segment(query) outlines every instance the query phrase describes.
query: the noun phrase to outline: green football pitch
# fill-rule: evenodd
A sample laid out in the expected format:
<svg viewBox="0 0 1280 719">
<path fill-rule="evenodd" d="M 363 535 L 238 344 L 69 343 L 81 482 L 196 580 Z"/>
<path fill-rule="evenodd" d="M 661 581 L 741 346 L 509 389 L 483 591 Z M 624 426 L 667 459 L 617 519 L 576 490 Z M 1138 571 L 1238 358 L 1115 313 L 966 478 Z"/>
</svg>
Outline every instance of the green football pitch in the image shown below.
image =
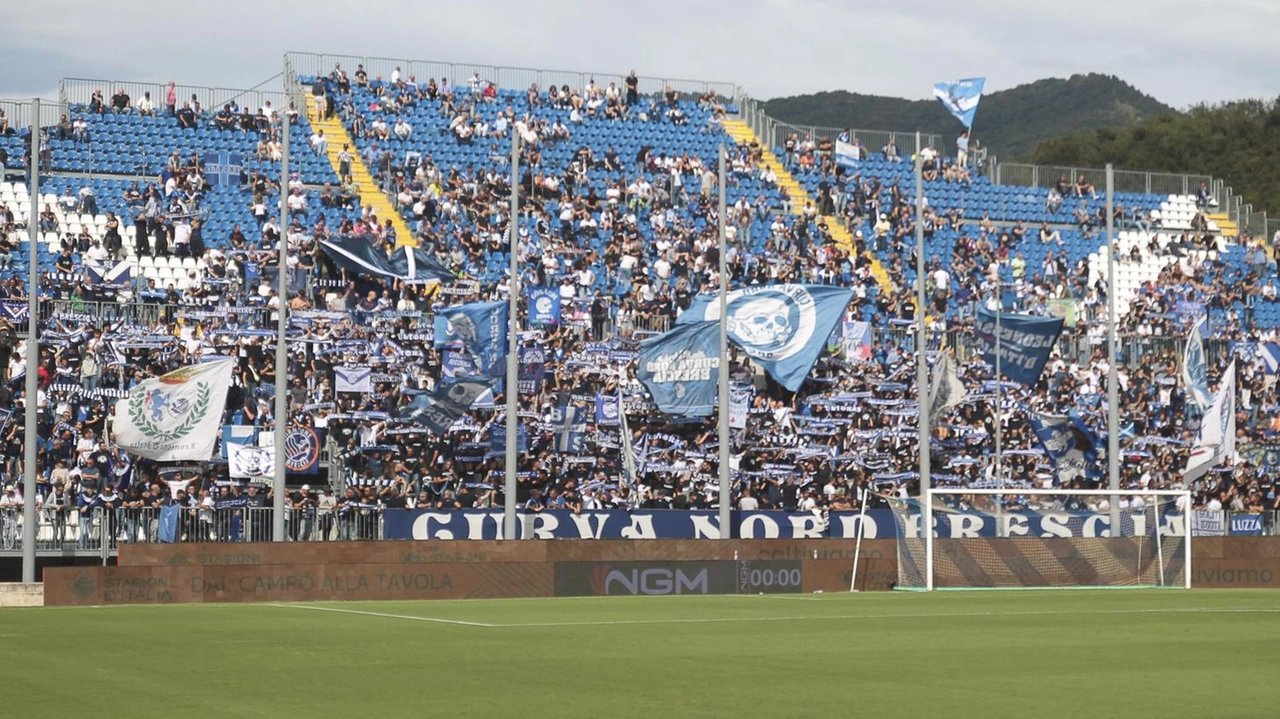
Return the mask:
<svg viewBox="0 0 1280 719">
<path fill-rule="evenodd" d="M 0 610 L 0 705 L 4 717 L 172 717 L 193 710 L 210 717 L 825 717 L 1256 717 L 1280 717 L 1275 678 L 1280 661 L 1280 595 L 1268 592 L 1195 590 L 1081 591 L 638 597 L 415 602 L 153 606 Z"/>
</svg>

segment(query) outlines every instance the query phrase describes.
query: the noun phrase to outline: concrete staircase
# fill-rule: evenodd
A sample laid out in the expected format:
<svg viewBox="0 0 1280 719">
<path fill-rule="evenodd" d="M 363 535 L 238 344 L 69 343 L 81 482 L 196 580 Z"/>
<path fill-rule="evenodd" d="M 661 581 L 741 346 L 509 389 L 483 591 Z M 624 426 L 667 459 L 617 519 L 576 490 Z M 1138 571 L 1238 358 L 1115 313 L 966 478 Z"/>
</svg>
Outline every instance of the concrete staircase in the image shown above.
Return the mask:
<svg viewBox="0 0 1280 719">
<path fill-rule="evenodd" d="M 390 219 L 395 230 L 398 246 L 413 245 L 416 241 L 407 223 L 397 211 L 391 199 L 384 193 L 362 158 L 353 139 L 339 119 L 325 119 L 317 97 L 307 94 L 307 100 L 309 116 L 312 127 L 323 131 L 327 141 L 327 154 L 331 166 L 338 172 L 340 154 L 344 144 L 348 145 L 351 156 L 351 175 L 359 194 L 361 206 L 370 205 L 378 218 L 383 221 Z"/>
<path fill-rule="evenodd" d="M 1239 237 L 1239 227 L 1235 222 L 1231 221 L 1226 213 L 1212 213 L 1206 215 L 1207 219 L 1213 222 L 1217 225 L 1220 235 L 1226 238 L 1235 239 Z"/>
<path fill-rule="evenodd" d="M 760 163 L 764 167 L 772 170 L 778 178 L 778 185 L 787 195 L 790 201 L 792 215 L 802 215 L 806 204 L 816 204 L 814 198 L 810 196 L 770 148 L 765 146 L 759 139 L 754 132 L 744 121 L 735 119 L 725 119 L 722 123 L 723 128 L 736 142 L 748 144 L 755 141 L 763 148 Z M 832 216 L 827 216 L 827 230 L 837 247 L 851 252 L 853 247 L 853 237 L 840 219 Z M 882 291 L 892 291 L 893 285 L 887 272 L 879 261 L 873 255 L 867 254 L 871 261 L 872 274 Z"/>
</svg>

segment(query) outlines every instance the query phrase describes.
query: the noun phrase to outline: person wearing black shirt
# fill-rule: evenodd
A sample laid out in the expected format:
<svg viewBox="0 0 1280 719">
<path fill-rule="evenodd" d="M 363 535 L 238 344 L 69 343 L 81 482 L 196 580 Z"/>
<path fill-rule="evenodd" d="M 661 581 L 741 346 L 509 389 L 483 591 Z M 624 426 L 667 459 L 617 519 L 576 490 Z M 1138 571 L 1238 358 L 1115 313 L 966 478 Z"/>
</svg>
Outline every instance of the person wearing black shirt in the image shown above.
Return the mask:
<svg viewBox="0 0 1280 719">
<path fill-rule="evenodd" d="M 634 68 L 625 80 L 626 94 L 626 104 L 629 106 L 635 105 L 638 101 L 638 79 Z"/>
<path fill-rule="evenodd" d="M 189 103 L 184 103 L 182 108 L 177 112 L 178 126 L 182 129 L 195 129 L 197 125 L 197 121 L 196 116 Z"/>
</svg>

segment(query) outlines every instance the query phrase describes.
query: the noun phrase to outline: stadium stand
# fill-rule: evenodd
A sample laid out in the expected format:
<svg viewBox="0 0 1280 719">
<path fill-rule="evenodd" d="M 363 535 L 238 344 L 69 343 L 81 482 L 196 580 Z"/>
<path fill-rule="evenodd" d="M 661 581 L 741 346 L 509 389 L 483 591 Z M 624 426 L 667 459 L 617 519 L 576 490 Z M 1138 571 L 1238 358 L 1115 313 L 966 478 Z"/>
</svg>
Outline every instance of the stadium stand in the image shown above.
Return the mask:
<svg viewBox="0 0 1280 719">
<path fill-rule="evenodd" d="M 269 491 L 229 476 L 225 457 L 207 466 L 159 466 L 111 447 L 106 419 L 111 405 L 141 379 L 218 353 L 240 358 L 226 414 L 229 440 L 272 427 L 274 310 L 287 301 L 291 310 L 289 422 L 323 436 L 323 472 L 290 476 L 290 538 L 375 538 L 379 511 L 406 507 L 479 508 L 501 505 L 501 455 L 491 447 L 497 405 L 484 399 L 442 436 L 399 418 L 416 397 L 469 366 L 471 358 L 433 343 L 434 315 L 447 305 L 506 297 L 511 133 L 522 135 L 518 254 L 528 286 L 553 289 L 562 299 L 560 322 L 526 331 L 520 349 L 545 358 L 520 403 L 530 429 L 515 501 L 530 509 L 713 508 L 718 504 L 713 428 L 659 414 L 628 370 L 639 339 L 667 329 L 695 295 L 716 286 L 716 166 L 720 147 L 728 153 L 729 265 L 734 286 L 796 281 L 850 287 L 855 297 L 841 332 L 799 393 L 787 392 L 743 356 L 733 358 L 732 379 L 751 391 L 747 427 L 735 437 L 735 504 L 803 511 L 850 510 L 867 489 L 911 493 L 915 487 L 915 222 L 924 222 L 931 352 L 952 352 L 969 395 L 935 435 L 934 482 L 976 486 L 1036 486 L 1056 480 L 1032 436 L 1024 408 L 1078 416 L 1100 436 L 1105 398 L 1106 254 L 1116 252 L 1121 341 L 1123 486 L 1161 488 L 1178 485 L 1200 421 L 1178 381 L 1184 338 L 1197 317 L 1207 316 L 1211 378 L 1240 357 L 1239 461 L 1196 485 L 1199 506 L 1275 513 L 1280 410 L 1274 357 L 1280 313 L 1269 247 L 1194 195 L 1116 194 L 1114 248 L 1105 246 L 1103 188 L 1064 175 L 1053 188 L 997 184 L 985 169 L 924 147 L 926 214 L 915 219 L 912 154 L 897 147 L 863 148 L 852 162 L 837 162 L 830 136 L 785 136 L 769 148 L 739 114 L 739 98 L 650 86 L 642 95 L 627 78 L 598 76 L 578 87 L 501 87 L 479 72 L 461 81 L 339 67 L 323 77 L 301 76 L 274 105 L 238 104 L 233 94 L 179 92 L 157 86 L 125 102 L 96 93 L 43 131 L 50 150 L 39 199 L 17 177 L 28 164 L 22 128 L 0 138 L 10 179 L 0 185 L 5 224 L 0 250 L 0 293 L 9 323 L 1 421 L 4 551 L 15 547 L 20 494 L 22 347 L 12 333 L 24 307 L 28 224 L 38 223 L 42 297 L 40 547 L 94 549 L 156 538 L 155 512 L 170 502 L 189 506 L 179 534 L 186 539 L 264 538 L 269 522 L 233 520 L 227 510 L 267 506 Z M 973 316 L 979 305 L 1030 314 L 1064 313 L 1070 322 L 1036 388 L 1009 388 L 972 351 Z M 385 280 L 340 269 L 320 243 L 338 238 L 417 247 L 460 279 L 442 284 Z M 283 126 L 291 122 L 290 223 L 278 226 Z M 632 436 L 592 411 L 597 397 L 623 395 Z M 276 248 L 283 237 L 289 248 L 290 297 L 275 297 Z M 369 389 L 340 388 L 340 369 L 373 367 Z M 567 430 L 553 419 L 565 405 L 581 405 L 587 427 Z M 626 441 L 638 448 L 638 475 L 628 482 L 619 448 Z M 1099 480 L 1082 476 L 1066 484 L 1084 488 Z"/>
</svg>

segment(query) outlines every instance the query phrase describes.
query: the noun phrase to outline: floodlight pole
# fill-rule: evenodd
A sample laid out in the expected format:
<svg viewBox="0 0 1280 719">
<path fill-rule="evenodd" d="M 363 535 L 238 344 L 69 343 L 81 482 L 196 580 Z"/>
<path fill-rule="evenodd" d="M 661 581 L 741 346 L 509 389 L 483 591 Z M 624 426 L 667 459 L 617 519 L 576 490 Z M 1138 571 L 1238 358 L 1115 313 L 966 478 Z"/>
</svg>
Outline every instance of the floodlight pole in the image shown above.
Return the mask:
<svg viewBox="0 0 1280 719">
<path fill-rule="evenodd" d="M 915 216 L 917 256 L 916 268 L 917 276 L 917 381 L 919 484 L 919 495 L 923 513 L 921 531 L 925 533 L 927 543 L 931 545 L 933 530 L 932 504 L 930 495 L 931 483 L 931 408 L 929 404 L 929 370 L 927 361 L 925 249 L 923 227 L 923 175 L 921 145 L 921 133 L 916 131 L 915 178 Z M 933 566 L 933 551 L 926 551 L 927 588 L 932 588 Z M 859 524 L 859 542 L 863 526 Z"/>
<path fill-rule="evenodd" d="M 37 97 L 32 103 L 32 119 L 30 129 L 30 158 L 28 163 L 31 204 L 28 219 L 29 252 L 27 337 L 26 341 L 24 407 L 24 480 L 23 484 L 22 581 L 28 583 L 36 582 L 36 540 L 38 529 L 35 507 L 36 497 L 37 453 L 36 448 L 38 421 L 37 411 L 39 343 L 37 338 L 39 277 L 37 244 L 39 240 L 38 208 L 40 197 L 40 101 Z"/>
<path fill-rule="evenodd" d="M 1113 240 L 1113 166 L 1109 162 L 1106 166 L 1106 231 L 1107 255 L 1107 318 L 1108 370 L 1107 399 L 1108 403 L 1107 421 L 1108 445 L 1107 453 L 1109 485 L 1110 490 L 1120 490 L 1118 418 L 1118 382 L 1116 320 L 1118 284 L 1116 280 Z M 1113 501 L 1110 508 L 1110 519 L 1113 537 L 1118 530 L 1120 518 L 1118 503 Z"/>
<path fill-rule="evenodd" d="M 508 346 L 504 394 L 506 411 L 505 424 L 506 431 L 505 446 L 503 520 L 503 538 L 509 540 L 517 539 L 517 516 L 516 511 L 519 425 L 518 416 L 518 301 L 521 291 L 518 256 L 518 236 L 520 140 L 519 131 L 512 125 L 511 157 L 509 243 L 510 262 L 508 288 Z"/>
<path fill-rule="evenodd" d="M 932 485 L 930 445 L 932 432 L 929 402 L 929 373 L 928 334 L 925 328 L 925 304 L 928 300 L 924 291 L 924 158 L 920 153 L 920 130 L 915 130 L 915 354 L 915 387 L 916 425 L 919 429 L 920 489 L 920 501 L 928 507 L 928 495 Z M 923 532 L 933 531 L 932 512 L 925 508 Z"/>
<path fill-rule="evenodd" d="M 273 469 L 272 542 L 282 542 L 286 540 L 285 521 L 286 468 L 285 463 L 286 456 L 285 447 L 288 421 L 287 388 L 288 362 L 286 340 L 288 301 L 288 241 L 289 209 L 288 204 L 290 173 L 290 120 L 287 103 L 277 111 L 281 116 L 282 132 L 281 136 L 282 148 L 280 204 L 280 233 L 278 249 L 277 294 L 277 332 L 275 352 L 275 386 L 273 437 L 274 453 Z"/>
<path fill-rule="evenodd" d="M 726 149 L 721 143 L 718 155 L 718 174 L 719 186 L 718 219 L 719 254 L 718 261 L 719 283 L 718 301 L 719 305 L 719 327 L 718 436 L 719 525 L 721 539 L 731 539 L 733 534 L 731 523 L 731 488 L 729 406 L 730 402 L 729 379 L 729 355 L 727 331 L 727 300 L 728 286 L 727 263 L 727 234 Z"/>
</svg>

